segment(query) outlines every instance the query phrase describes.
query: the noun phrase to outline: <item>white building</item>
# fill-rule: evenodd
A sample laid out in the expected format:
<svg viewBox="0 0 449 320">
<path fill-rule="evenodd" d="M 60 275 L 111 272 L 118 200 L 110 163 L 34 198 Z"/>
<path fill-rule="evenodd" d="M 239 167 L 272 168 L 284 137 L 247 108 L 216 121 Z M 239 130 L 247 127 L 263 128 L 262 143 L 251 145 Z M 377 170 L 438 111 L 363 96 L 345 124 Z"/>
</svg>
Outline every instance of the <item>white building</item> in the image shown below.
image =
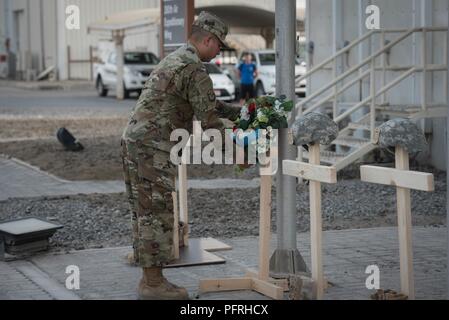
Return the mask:
<svg viewBox="0 0 449 320">
<path fill-rule="evenodd" d="M 417 120 L 425 132 L 429 143 L 429 152 L 419 159 L 424 162 L 429 162 L 438 168 L 444 170 L 448 151 L 446 145 L 445 125 L 447 112 L 447 41 L 449 0 L 308 0 L 306 7 L 306 36 L 308 43 L 308 69 L 314 68 L 343 48 L 351 48 L 309 77 L 307 83 L 308 95 L 315 93 L 338 77 L 354 68 L 355 72 L 323 94 L 334 93 L 366 71 L 370 71 L 371 63 L 370 56 L 403 35 L 407 36 L 375 59 L 375 78 L 373 88 L 376 92 L 410 70 L 409 75 L 385 93 L 380 95 L 375 102 L 377 121 L 380 116 L 400 117 L 409 116 Z M 335 99 L 328 100 L 328 110 L 336 111 L 338 115 L 354 106 L 370 96 L 371 88 L 370 74 L 366 73 L 362 81 L 358 81 Z M 371 109 L 371 100 L 351 115 L 351 121 L 355 121 Z M 377 8 L 379 12 L 379 30 L 367 30 L 367 21 L 370 28 L 374 28 Z M 353 46 L 349 45 L 370 32 L 375 32 L 359 43 Z M 368 63 L 360 68 L 356 66 L 368 58 Z M 363 137 L 361 130 L 356 130 L 355 137 Z M 342 146 L 336 146 L 342 150 L 345 142 Z M 363 125 L 355 123 L 354 127 Z M 423 57 L 426 62 L 423 68 Z M 311 104 L 318 100 L 319 96 Z"/>
<path fill-rule="evenodd" d="M 55 66 L 59 79 L 68 79 L 70 69 L 70 79 L 85 79 L 90 77 L 90 47 L 96 48 L 102 37 L 96 34 L 87 34 L 87 27 L 90 23 L 104 19 L 109 15 L 119 12 L 148 8 L 157 8 L 160 0 L 134 0 L 130 1 L 110 0 L 0 0 L 0 36 L 3 40 L 7 38 L 11 38 L 11 51 L 17 54 L 17 70 L 19 78 L 26 78 L 26 71 L 36 74 L 51 66 Z M 158 27 L 153 30 L 142 34 L 125 38 L 125 50 L 139 49 L 152 51 L 157 54 L 159 46 L 158 39 Z M 65 22 L 74 12 L 66 9 L 74 5 L 79 8 L 80 29 L 68 29 Z M 67 63 L 70 49 L 70 59 L 82 62 Z M 93 56 L 97 55 L 94 51 Z"/>
<path fill-rule="evenodd" d="M 160 0 L 130 0 L 126 1 L 110 0 L 0 0 L 0 37 L 2 42 L 7 38 L 11 38 L 11 51 L 17 54 L 17 72 L 20 79 L 30 78 L 31 74 L 36 74 L 51 66 L 55 66 L 59 79 L 89 79 L 91 72 L 89 59 L 98 55 L 95 51 L 100 42 L 103 46 L 105 42 L 99 40 L 112 40 L 110 34 L 88 33 L 88 25 L 103 20 L 109 16 L 128 11 L 143 9 L 159 8 Z M 227 21 L 231 29 L 230 34 L 239 36 L 229 38 L 235 45 L 252 46 L 272 45 L 274 37 L 274 0 L 253 1 L 249 0 L 195 0 L 195 12 L 198 13 L 202 10 L 208 10 L 218 15 Z M 139 35 L 125 36 L 124 50 L 149 50 L 159 55 L 159 26 L 155 24 L 154 28 Z M 71 6 L 79 7 L 80 29 L 67 29 L 66 20 L 71 21 Z M 303 0 L 299 0 L 297 13 L 298 19 L 297 26 L 301 29 L 303 25 L 304 5 Z"/>
</svg>

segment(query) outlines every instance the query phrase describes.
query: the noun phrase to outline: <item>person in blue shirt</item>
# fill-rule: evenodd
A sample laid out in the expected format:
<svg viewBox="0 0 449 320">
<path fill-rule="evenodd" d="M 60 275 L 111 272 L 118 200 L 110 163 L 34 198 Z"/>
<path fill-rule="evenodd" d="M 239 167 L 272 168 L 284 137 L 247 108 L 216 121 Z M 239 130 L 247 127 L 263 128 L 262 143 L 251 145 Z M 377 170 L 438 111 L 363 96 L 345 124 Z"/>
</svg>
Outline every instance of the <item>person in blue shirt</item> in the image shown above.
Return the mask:
<svg viewBox="0 0 449 320">
<path fill-rule="evenodd" d="M 255 97 L 254 92 L 254 80 L 257 76 L 257 69 L 256 65 L 252 60 L 252 55 L 248 53 L 244 56 L 244 61 L 238 66 L 241 88 L 241 96 L 240 103 L 241 105 L 247 100 Z"/>
</svg>

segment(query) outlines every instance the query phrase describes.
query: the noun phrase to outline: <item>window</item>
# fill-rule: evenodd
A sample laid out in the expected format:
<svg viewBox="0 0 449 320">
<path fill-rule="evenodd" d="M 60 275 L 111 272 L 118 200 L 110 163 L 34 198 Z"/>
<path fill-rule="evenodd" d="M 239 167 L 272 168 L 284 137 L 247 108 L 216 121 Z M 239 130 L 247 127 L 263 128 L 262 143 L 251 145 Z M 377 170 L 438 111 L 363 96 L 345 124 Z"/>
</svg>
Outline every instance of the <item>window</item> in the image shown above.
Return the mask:
<svg viewBox="0 0 449 320">
<path fill-rule="evenodd" d="M 275 53 L 262 53 L 259 55 L 260 61 L 260 63 L 262 66 L 267 65 L 275 65 L 276 61 L 275 60 Z"/>
</svg>

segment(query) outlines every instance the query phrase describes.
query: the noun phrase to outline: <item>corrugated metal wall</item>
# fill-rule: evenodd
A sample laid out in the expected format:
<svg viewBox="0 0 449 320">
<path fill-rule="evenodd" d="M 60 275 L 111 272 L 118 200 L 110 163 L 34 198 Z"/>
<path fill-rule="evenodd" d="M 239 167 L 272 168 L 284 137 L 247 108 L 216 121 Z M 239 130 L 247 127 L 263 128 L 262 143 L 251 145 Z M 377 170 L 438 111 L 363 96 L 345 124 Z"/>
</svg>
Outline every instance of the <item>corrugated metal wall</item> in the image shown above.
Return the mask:
<svg viewBox="0 0 449 320">
<path fill-rule="evenodd" d="M 405 29 L 422 26 L 425 19 L 428 26 L 448 27 L 449 0 L 371 0 L 364 3 L 377 5 L 380 10 L 380 29 Z M 332 55 L 333 44 L 334 38 L 332 4 L 332 0 L 309 0 L 308 17 L 308 41 L 314 42 L 313 65 L 316 65 Z M 421 64 L 422 58 L 422 43 L 421 34 L 417 32 L 416 36 L 411 36 L 392 48 L 389 60 L 389 65 L 404 65 Z M 390 91 L 387 96 L 387 101 L 393 104 L 421 104 L 421 72 L 405 80 Z M 444 120 L 438 119 L 428 122 L 433 133 L 430 142 L 431 161 L 437 168 L 444 169 L 447 155 L 446 143 L 444 138 L 446 129 Z M 343 39 L 351 42 L 359 37 L 359 2 L 364 0 L 337 0 L 342 5 L 342 35 Z M 427 35 L 428 63 L 444 64 L 444 52 L 445 34 L 441 32 Z M 444 102 L 445 93 L 444 82 L 445 72 L 435 72 L 429 77 L 426 85 L 430 102 L 439 103 Z M 332 76 L 332 68 L 317 73 L 308 84 L 312 93 L 327 84 Z M 343 73 L 360 62 L 359 49 L 355 48 L 350 53 L 348 57 L 349 64 L 343 66 Z M 350 102 L 359 101 L 359 91 L 356 87 L 342 95 L 341 102 Z M 380 48 L 380 36 L 375 36 L 371 44 L 372 53 Z M 387 72 L 387 84 L 401 74 L 397 72 Z M 394 40 L 399 34 L 391 34 L 386 36 L 386 40 Z M 380 73 L 378 73 L 376 87 L 380 88 Z M 363 21 L 363 33 L 368 31 Z M 431 12 L 425 16 L 425 8 Z M 367 96 L 370 92 L 364 92 L 363 97 Z M 363 17 L 365 20 L 367 16 L 363 11 Z M 341 43 L 336 46 L 341 48 Z"/>
<path fill-rule="evenodd" d="M 87 26 L 93 22 L 104 19 L 107 15 L 130 10 L 159 7 L 159 0 L 130 0 L 126 1 L 120 0 L 96 0 L 92 1 L 86 0 L 58 0 L 60 8 L 60 16 L 62 11 L 65 16 L 65 8 L 70 5 L 77 5 L 80 10 L 80 30 L 70 30 L 63 28 L 65 32 L 64 36 L 66 45 L 71 47 L 71 59 L 89 59 L 89 46 L 96 47 L 100 39 L 105 39 L 105 37 L 94 33 L 87 35 Z M 125 50 L 142 49 L 150 50 L 157 54 L 158 52 L 158 35 L 157 29 L 140 35 L 135 35 L 125 38 Z M 80 64 L 72 64 L 70 72 L 72 79 L 88 79 L 90 75 L 90 66 L 86 63 Z M 59 54 L 64 56 L 67 61 L 67 49 L 60 48 Z M 61 70 L 60 74 L 62 79 L 67 78 L 67 70 Z M 65 19 L 60 21 L 65 24 Z"/>
<path fill-rule="evenodd" d="M 310 0 L 310 19 L 309 41 L 314 41 L 314 48 L 313 61 L 315 65 L 332 55 L 333 32 L 332 19 L 332 1 L 326 0 Z M 412 28 L 420 26 L 421 8 L 420 1 L 417 1 L 418 5 L 412 0 L 373 0 L 371 3 L 380 7 L 380 23 L 382 29 Z M 391 50 L 390 65 L 402 65 L 413 64 L 415 60 L 420 64 L 421 58 L 421 39 L 419 34 L 414 37 L 410 36 Z M 416 74 L 414 82 L 413 77 L 399 84 L 388 96 L 391 103 L 420 103 L 420 74 Z M 359 36 L 358 0 L 342 0 L 343 12 L 343 40 L 351 42 Z M 448 22 L 448 0 L 433 0 L 433 11 L 432 18 L 434 26 L 447 26 Z M 433 63 L 443 63 L 443 43 L 444 34 L 435 32 L 432 43 L 428 43 L 433 49 Z M 312 92 L 317 90 L 323 86 L 332 74 L 331 68 L 320 73 L 312 78 L 311 87 Z M 436 100 L 441 102 L 444 92 L 442 85 L 443 72 L 434 73 L 433 81 L 434 85 L 433 94 Z M 345 64 L 343 72 L 360 62 L 357 47 L 349 53 L 349 66 Z M 353 89 L 343 96 L 343 101 L 355 101 L 359 100 L 358 90 Z M 379 49 L 380 37 L 375 35 L 371 44 L 373 52 Z M 387 72 L 387 83 L 400 74 L 395 72 Z M 394 40 L 399 34 L 386 35 L 386 40 Z M 379 81 L 376 86 L 381 86 Z M 364 32 L 370 31 L 364 28 Z"/>
</svg>

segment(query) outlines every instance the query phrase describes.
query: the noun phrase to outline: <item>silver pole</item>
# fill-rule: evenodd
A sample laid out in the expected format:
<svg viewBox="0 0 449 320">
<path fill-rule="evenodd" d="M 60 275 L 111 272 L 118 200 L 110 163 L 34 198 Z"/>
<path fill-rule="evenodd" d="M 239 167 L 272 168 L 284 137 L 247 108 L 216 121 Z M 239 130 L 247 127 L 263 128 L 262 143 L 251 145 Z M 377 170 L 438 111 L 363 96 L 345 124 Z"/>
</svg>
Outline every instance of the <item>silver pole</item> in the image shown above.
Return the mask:
<svg viewBox="0 0 449 320">
<path fill-rule="evenodd" d="M 448 105 L 448 113 L 446 117 L 447 122 L 446 123 L 446 137 L 447 141 L 446 160 L 447 182 L 447 196 L 446 194 L 447 200 L 446 208 L 447 210 L 447 220 L 446 224 L 448 232 L 448 237 L 447 246 L 448 250 L 447 255 L 447 263 L 448 269 L 447 267 L 448 272 L 447 283 L 447 297 L 449 300 L 449 100 L 448 98 L 446 102 Z M 449 92 L 449 69 L 446 74 L 447 80 L 446 85 L 448 86 L 445 88 L 443 88 Z M 447 38 L 446 40 L 448 44 L 449 42 L 449 26 L 448 29 L 447 34 Z M 447 57 L 446 61 L 449 61 L 449 50 L 446 50 L 446 53 Z M 448 22 L 449 20 L 449 10 L 448 12 Z M 446 97 L 448 96 L 446 93 Z"/>
<path fill-rule="evenodd" d="M 279 163 L 278 170 L 276 174 L 276 196 L 277 218 L 276 222 L 277 230 L 277 248 L 270 260 L 270 269 L 272 277 L 284 277 L 290 274 L 307 271 L 306 266 L 297 248 L 296 241 L 296 178 L 282 175 L 282 160 L 287 159 L 296 159 L 296 148 L 288 143 L 288 129 L 279 130 Z M 294 76 L 296 37 L 296 0 L 276 0 L 275 5 L 275 25 L 276 47 L 276 96 L 286 95 L 289 100 L 295 100 L 295 85 Z M 296 114 L 292 114 L 289 121 L 294 121 Z"/>
</svg>

